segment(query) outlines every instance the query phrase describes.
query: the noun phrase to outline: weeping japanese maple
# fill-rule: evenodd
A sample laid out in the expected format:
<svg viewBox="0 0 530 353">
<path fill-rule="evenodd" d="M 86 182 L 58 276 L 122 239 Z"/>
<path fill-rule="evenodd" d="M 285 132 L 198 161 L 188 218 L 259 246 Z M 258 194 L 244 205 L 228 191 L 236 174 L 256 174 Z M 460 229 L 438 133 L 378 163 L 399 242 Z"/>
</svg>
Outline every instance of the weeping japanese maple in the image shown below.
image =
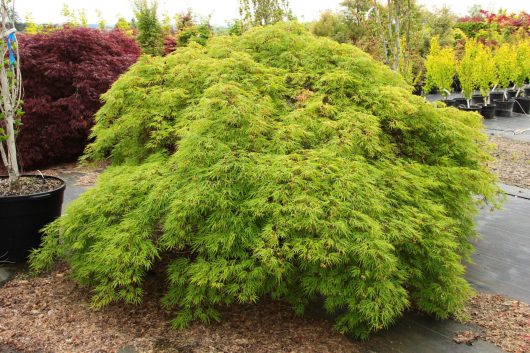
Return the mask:
<svg viewBox="0 0 530 353">
<path fill-rule="evenodd" d="M 74 278 L 93 287 L 95 307 L 118 301 L 137 303 L 142 299 L 142 286 L 149 270 L 166 263 L 168 286 L 162 304 L 175 310 L 174 326 L 182 327 L 194 320 L 219 320 L 218 306 L 253 302 L 266 297 L 290 302 L 300 314 L 314 299 L 323 299 L 326 310 L 336 315 L 336 328 L 363 337 L 392 323 L 411 305 L 443 319 L 461 308 L 471 292 L 462 263 L 472 249 L 470 238 L 475 235 L 473 218 L 480 203 L 493 200 L 497 192 L 494 175 L 488 171 L 489 149 L 480 116 L 450 108 L 436 108 L 412 93 L 400 76 L 353 46 L 311 36 L 300 24 L 285 23 L 253 29 L 242 35 L 210 38 L 205 47 L 193 44 L 165 57 L 144 57 L 103 96 L 105 103 L 98 113 L 92 135 L 95 140 L 86 151 L 86 158 L 98 160 L 112 159 L 112 166 L 101 175 L 96 187 L 86 192 L 66 210 L 66 214 L 47 228 L 43 247 L 32 255 L 32 268 L 41 271 L 60 258 L 71 265 Z"/>
<path fill-rule="evenodd" d="M 135 41 L 119 31 L 103 32 L 95 29 L 79 28 L 67 28 L 48 33 L 20 36 L 20 51 L 23 58 L 21 69 L 25 78 L 24 85 L 25 94 L 24 109 L 25 113 L 17 140 L 21 168 L 27 169 L 74 161 L 81 155 L 87 143 L 90 129 L 94 123 L 94 115 L 101 106 L 100 95 L 109 89 L 112 83 L 137 60 L 140 50 Z"/>
</svg>

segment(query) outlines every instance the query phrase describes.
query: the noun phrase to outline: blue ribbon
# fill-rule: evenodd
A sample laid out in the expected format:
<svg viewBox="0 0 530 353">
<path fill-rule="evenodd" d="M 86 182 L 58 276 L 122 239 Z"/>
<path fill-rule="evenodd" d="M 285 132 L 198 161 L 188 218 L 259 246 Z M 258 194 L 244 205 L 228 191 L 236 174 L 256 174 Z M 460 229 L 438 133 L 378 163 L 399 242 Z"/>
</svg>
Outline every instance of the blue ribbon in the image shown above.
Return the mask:
<svg viewBox="0 0 530 353">
<path fill-rule="evenodd" d="M 9 53 L 9 57 L 10 65 L 12 66 L 14 65 L 16 61 L 15 56 L 13 50 L 13 46 L 17 40 L 16 37 L 15 32 L 11 32 L 7 37 L 7 44 Z"/>
</svg>

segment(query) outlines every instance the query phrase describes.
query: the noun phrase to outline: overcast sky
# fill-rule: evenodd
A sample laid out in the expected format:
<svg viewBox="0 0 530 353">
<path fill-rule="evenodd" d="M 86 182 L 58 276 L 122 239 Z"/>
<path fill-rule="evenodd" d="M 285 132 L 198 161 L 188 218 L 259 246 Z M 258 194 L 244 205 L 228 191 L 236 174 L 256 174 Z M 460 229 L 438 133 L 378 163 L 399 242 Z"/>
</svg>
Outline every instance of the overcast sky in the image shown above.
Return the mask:
<svg viewBox="0 0 530 353">
<path fill-rule="evenodd" d="M 131 0 L 15 0 L 16 7 L 19 14 L 24 17 L 26 13 L 30 12 L 37 23 L 59 23 L 64 21 L 60 14 L 63 4 L 67 4 L 72 9 L 86 9 L 89 23 L 97 23 L 95 9 L 100 9 L 104 14 L 108 23 L 114 23 L 118 15 L 124 16 L 128 19 L 132 17 Z M 238 17 L 238 0 L 159 0 L 161 4 L 161 11 L 166 11 L 171 15 L 182 12 L 191 7 L 196 14 L 203 16 L 211 15 L 211 22 L 215 25 L 223 25 L 233 19 Z M 500 6 L 509 10 L 517 12 L 523 10 L 530 13 L 530 0 L 418 0 L 418 2 L 430 8 L 445 4 L 458 14 L 463 15 L 467 13 L 468 8 L 474 4 L 481 4 L 485 9 L 495 10 Z M 318 18 L 321 11 L 328 9 L 337 9 L 341 0 L 290 0 L 291 8 L 298 19 L 308 21 Z"/>
</svg>

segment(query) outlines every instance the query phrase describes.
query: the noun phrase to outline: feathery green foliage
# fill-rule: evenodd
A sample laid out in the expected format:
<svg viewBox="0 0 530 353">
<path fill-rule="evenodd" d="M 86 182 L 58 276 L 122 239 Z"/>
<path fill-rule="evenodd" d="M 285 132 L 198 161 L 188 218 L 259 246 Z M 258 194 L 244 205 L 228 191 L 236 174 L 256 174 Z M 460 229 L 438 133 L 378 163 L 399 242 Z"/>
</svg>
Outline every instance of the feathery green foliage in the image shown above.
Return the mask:
<svg viewBox="0 0 530 353">
<path fill-rule="evenodd" d="M 511 45 L 505 43 L 500 46 L 496 51 L 495 56 L 495 61 L 497 68 L 498 81 L 501 87 L 506 88 L 517 79 L 517 53 Z"/>
<path fill-rule="evenodd" d="M 151 55 L 162 55 L 164 48 L 164 42 L 162 26 L 158 18 L 158 0 L 134 0 L 133 4 L 134 6 L 134 12 L 137 22 L 138 32 L 137 39 L 138 43 L 142 50 L 142 52 Z"/>
<path fill-rule="evenodd" d="M 527 80 L 530 80 L 530 39 L 526 39 L 521 41 L 515 45 L 516 57 L 517 62 L 514 68 L 516 71 L 516 75 L 514 78 L 514 83 L 520 88 L 522 88 Z"/>
<path fill-rule="evenodd" d="M 450 93 L 452 84 L 456 73 L 456 62 L 454 50 L 451 48 L 440 48 L 438 36 L 434 36 L 431 41 L 430 52 L 425 61 L 426 73 L 426 83 L 424 88 L 425 92 L 429 92 L 433 87 L 437 87 L 441 92 L 441 93 L 445 98 Z"/>
<path fill-rule="evenodd" d="M 236 303 L 251 303 L 265 297 L 287 300 L 299 314 L 309 302 L 323 297 L 326 310 L 336 314 L 336 329 L 363 337 L 394 322 L 413 301 L 423 311 L 444 318 L 462 307 L 472 290 L 463 278 L 462 260 L 473 250 L 469 240 L 474 235 L 473 220 L 478 203 L 496 198 L 495 179 L 485 165 L 490 158 L 480 116 L 450 108 L 435 108 L 413 94 L 400 76 L 355 47 L 314 36 L 297 23 L 284 23 L 252 29 L 240 36 L 212 37 L 204 47 L 194 43 L 165 57 L 144 57 L 107 92 L 93 131 L 95 142 L 88 147 L 85 158 L 100 160 L 112 158 L 113 165 L 102 174 L 96 185 L 68 207 L 64 216 L 47 227 L 43 247 L 32 254 L 31 265 L 35 271 L 46 269 L 59 257 L 70 263 L 74 278 L 93 287 L 95 307 L 118 301 L 137 304 L 142 298 L 142 284 L 149 270 L 167 262 L 168 289 L 162 304 L 176 310 L 175 327 L 184 327 L 192 320 L 219 320 L 218 306 Z"/>
<path fill-rule="evenodd" d="M 475 72 L 476 82 L 477 86 L 480 91 L 482 96 L 487 97 L 489 92 L 493 86 L 495 86 L 498 82 L 496 67 L 495 61 L 493 55 L 491 48 L 485 46 L 481 43 L 478 43 L 477 51 L 475 58 L 475 65 L 476 69 Z"/>
<path fill-rule="evenodd" d="M 480 68 L 476 63 L 476 58 L 479 51 L 479 44 L 476 40 L 470 39 L 466 41 L 464 54 L 459 62 L 457 67 L 458 77 L 459 78 L 462 90 L 462 95 L 469 100 L 473 94 L 474 90 L 478 87 L 478 83 L 477 78 L 480 74 Z"/>
</svg>

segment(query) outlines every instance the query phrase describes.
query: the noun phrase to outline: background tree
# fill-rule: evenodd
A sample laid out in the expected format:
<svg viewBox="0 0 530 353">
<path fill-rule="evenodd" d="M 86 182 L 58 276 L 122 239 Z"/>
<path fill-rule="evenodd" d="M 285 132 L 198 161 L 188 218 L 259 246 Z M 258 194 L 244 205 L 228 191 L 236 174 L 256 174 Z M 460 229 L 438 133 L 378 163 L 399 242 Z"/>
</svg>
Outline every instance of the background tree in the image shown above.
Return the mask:
<svg viewBox="0 0 530 353">
<path fill-rule="evenodd" d="M 100 30 L 105 30 L 106 26 L 106 22 L 104 18 L 103 13 L 100 9 L 96 9 L 96 16 L 98 20 L 98 26 Z"/>
<path fill-rule="evenodd" d="M 425 54 L 429 51 L 430 41 L 434 36 L 438 36 L 438 41 L 441 47 L 446 47 L 453 46 L 455 41 L 453 29 L 456 22 L 457 17 L 448 7 L 444 6 L 443 7 L 436 9 L 432 12 L 428 11 L 423 11 L 423 21 L 421 21 L 423 30 L 422 36 L 423 38 L 423 43 L 422 54 Z"/>
<path fill-rule="evenodd" d="M 373 8 L 373 3 L 369 0 L 344 0 L 340 5 L 345 9 L 341 12 L 348 30 L 348 34 L 352 43 L 359 43 L 366 37 L 370 36 L 373 28 L 369 15 Z"/>
<path fill-rule="evenodd" d="M 501 88 L 508 88 L 508 86 L 516 80 L 517 74 L 516 70 L 517 60 L 517 52 L 509 44 L 503 44 L 496 50 L 494 58 L 497 70 L 498 80 L 499 84 Z"/>
<path fill-rule="evenodd" d="M 164 12 L 162 15 L 161 26 L 164 37 L 172 34 L 173 30 L 172 20 L 170 16 L 167 12 Z"/>
<path fill-rule="evenodd" d="M 258 26 L 263 26 L 271 24 L 291 18 L 292 14 L 289 5 L 288 0 L 240 0 L 240 5 L 239 9 L 241 18 L 247 27 Z"/>
<path fill-rule="evenodd" d="M 133 31 L 129 22 L 123 17 L 119 15 L 115 25 L 115 29 L 119 30 L 125 34 L 126 34 L 129 36 L 133 36 Z"/>
<path fill-rule="evenodd" d="M 164 50 L 164 40 L 162 27 L 158 19 L 158 0 L 134 0 L 134 11 L 136 19 L 138 31 L 137 40 L 141 48 L 143 53 L 154 55 L 162 55 Z"/>
<path fill-rule="evenodd" d="M 78 27 L 80 24 L 79 19 L 74 10 L 71 10 L 67 4 L 63 4 L 63 6 L 60 13 L 65 19 L 67 24 L 70 26 L 74 27 Z"/>
<path fill-rule="evenodd" d="M 530 38 L 525 40 L 521 41 L 515 46 L 516 56 L 517 63 L 515 69 L 517 73 L 514 78 L 514 82 L 518 89 L 522 89 L 526 81 L 530 79 Z"/>
<path fill-rule="evenodd" d="M 35 22 L 34 20 L 31 12 L 28 12 L 25 17 L 25 33 L 30 34 L 35 34 L 39 32 L 39 27 Z"/>
<path fill-rule="evenodd" d="M 478 90 L 479 89 L 482 96 L 487 97 L 489 92 L 493 86 L 497 84 L 497 72 L 495 62 L 491 48 L 485 46 L 481 43 L 478 43 L 477 46 L 476 55 L 474 60 L 476 69 L 475 70 L 475 79 Z"/>
<path fill-rule="evenodd" d="M 437 36 L 432 38 L 431 43 L 430 52 L 425 61 L 426 71 L 426 83 L 423 90 L 427 93 L 434 87 L 438 88 L 441 94 L 446 98 L 449 93 L 450 93 L 456 71 L 456 63 L 454 50 L 451 48 L 441 48 L 439 44 L 439 40 Z"/>
<path fill-rule="evenodd" d="M 63 8 L 61 10 L 61 14 L 66 20 L 66 25 L 73 27 L 81 27 L 88 28 L 88 23 L 87 14 L 85 9 L 80 9 L 76 10 L 74 9 L 70 9 L 67 4 L 63 4 Z"/>
<path fill-rule="evenodd" d="M 326 10 L 321 13 L 319 20 L 313 23 L 311 29 L 314 34 L 318 36 L 328 37 L 333 39 L 340 43 L 351 42 L 351 35 L 347 24 L 341 13 L 332 12 L 331 10 Z"/>
<path fill-rule="evenodd" d="M 23 107 L 25 112 L 17 139 L 20 167 L 25 170 L 44 167 L 55 164 L 76 161 L 82 152 L 88 140 L 90 129 L 94 123 L 94 115 L 101 105 L 100 97 L 124 71 L 137 60 L 140 50 L 134 39 L 118 31 L 103 31 L 79 27 L 61 29 L 47 33 L 20 36 L 20 52 L 23 57 L 21 64 L 21 71 L 25 78 L 24 83 L 25 98 Z"/>
<path fill-rule="evenodd" d="M 457 68 L 458 76 L 461 86 L 462 90 L 462 94 L 468 101 L 468 107 L 469 105 L 469 100 L 473 94 L 474 91 L 477 86 L 477 70 L 480 69 L 475 62 L 478 50 L 478 43 L 474 40 L 471 39 L 466 42 L 464 55 L 463 56 L 458 63 Z"/>
</svg>

